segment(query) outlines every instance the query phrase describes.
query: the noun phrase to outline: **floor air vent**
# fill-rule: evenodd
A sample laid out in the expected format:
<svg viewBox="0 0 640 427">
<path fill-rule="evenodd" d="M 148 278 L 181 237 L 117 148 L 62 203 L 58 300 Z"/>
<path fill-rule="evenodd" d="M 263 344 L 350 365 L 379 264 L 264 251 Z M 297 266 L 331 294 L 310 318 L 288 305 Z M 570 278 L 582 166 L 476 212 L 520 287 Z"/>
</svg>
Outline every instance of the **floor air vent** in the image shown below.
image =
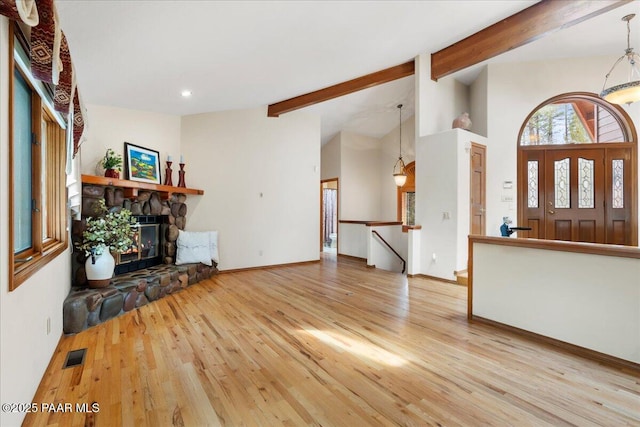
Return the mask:
<svg viewBox="0 0 640 427">
<path fill-rule="evenodd" d="M 68 352 L 63 368 L 64 369 L 77 366 L 83 365 L 85 358 L 87 348 L 75 350 Z"/>
</svg>

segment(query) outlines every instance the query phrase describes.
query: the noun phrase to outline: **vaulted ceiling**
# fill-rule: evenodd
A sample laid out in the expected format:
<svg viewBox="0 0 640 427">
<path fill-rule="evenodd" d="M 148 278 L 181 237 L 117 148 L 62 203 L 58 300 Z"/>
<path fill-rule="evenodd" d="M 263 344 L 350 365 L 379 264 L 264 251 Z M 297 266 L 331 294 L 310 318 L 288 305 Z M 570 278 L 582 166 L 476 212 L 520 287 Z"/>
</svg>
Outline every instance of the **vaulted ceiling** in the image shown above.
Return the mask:
<svg viewBox="0 0 640 427">
<path fill-rule="evenodd" d="M 181 115 L 263 106 L 409 61 L 420 53 L 433 53 L 536 2 L 532 1 L 474 0 L 460 1 L 143 1 L 101 1 L 57 0 L 57 6 L 63 29 L 67 35 L 84 101 L 88 103 Z M 622 54 L 626 44 L 626 28 L 620 20 L 624 14 L 637 13 L 639 17 L 632 24 L 632 44 L 640 40 L 640 3 L 635 1 L 612 11 L 546 37 L 496 58 L 491 61 L 518 61 L 551 58 Z M 322 116 L 322 136 L 325 141 L 341 129 L 380 137 L 397 125 L 397 103 L 410 106 L 404 117 L 410 116 L 414 97 L 414 78 L 407 78 L 313 106 L 308 109 Z M 468 84 L 472 82 L 479 69 L 478 65 L 450 76 Z M 187 89 L 194 93 L 190 98 L 182 98 L 181 91 Z"/>
</svg>

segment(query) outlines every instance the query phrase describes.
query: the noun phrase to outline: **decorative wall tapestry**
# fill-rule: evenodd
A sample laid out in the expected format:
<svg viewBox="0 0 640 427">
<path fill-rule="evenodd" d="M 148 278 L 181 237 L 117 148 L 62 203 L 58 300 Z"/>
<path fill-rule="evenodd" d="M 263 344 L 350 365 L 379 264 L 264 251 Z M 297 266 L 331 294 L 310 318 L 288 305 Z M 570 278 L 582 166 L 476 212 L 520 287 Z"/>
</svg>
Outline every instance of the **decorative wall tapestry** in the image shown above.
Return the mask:
<svg viewBox="0 0 640 427">
<path fill-rule="evenodd" d="M 31 58 L 31 73 L 35 78 L 54 85 L 54 109 L 63 114 L 67 122 L 67 132 L 69 136 L 69 152 L 73 143 L 73 157 L 85 138 L 84 133 L 87 127 L 86 118 L 86 110 L 75 84 L 75 77 L 68 44 L 60 27 L 54 0 L 37 0 L 37 6 L 35 0 L 0 0 L 0 14 L 12 20 L 19 20 L 32 27 L 31 32 L 29 51 Z"/>
<path fill-rule="evenodd" d="M 63 67 L 59 77 L 59 82 L 55 89 L 54 100 L 54 107 L 57 112 L 67 113 L 70 111 L 70 107 L 73 85 L 73 72 L 70 53 L 69 50 L 66 37 L 63 32 L 62 36 L 60 52 L 60 59 Z"/>
<path fill-rule="evenodd" d="M 39 24 L 33 27 L 31 31 L 30 45 L 31 55 L 31 69 L 33 76 L 43 81 L 54 84 L 58 84 L 58 79 L 60 63 L 60 52 L 61 32 L 58 22 L 57 14 L 54 7 L 53 0 L 39 0 L 38 4 Z"/>
<path fill-rule="evenodd" d="M 0 15 L 3 15 L 13 20 L 20 20 L 27 25 L 32 27 L 38 25 L 39 21 L 38 11 L 35 0 L 0 0 Z"/>
</svg>

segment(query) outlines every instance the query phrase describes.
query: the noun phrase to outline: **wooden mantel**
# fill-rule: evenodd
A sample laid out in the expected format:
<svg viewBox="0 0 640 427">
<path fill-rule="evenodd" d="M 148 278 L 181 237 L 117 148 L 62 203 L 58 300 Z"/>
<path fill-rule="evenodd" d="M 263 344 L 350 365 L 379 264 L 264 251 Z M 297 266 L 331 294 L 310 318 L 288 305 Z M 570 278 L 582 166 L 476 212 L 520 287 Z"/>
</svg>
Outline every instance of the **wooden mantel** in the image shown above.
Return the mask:
<svg viewBox="0 0 640 427">
<path fill-rule="evenodd" d="M 147 190 L 159 192 L 162 199 L 166 199 L 170 198 L 172 194 L 177 193 L 196 195 L 203 195 L 204 191 L 199 189 L 180 187 L 171 186 L 149 183 L 140 182 L 127 180 L 83 174 L 81 177 L 82 184 L 87 184 L 118 187 L 123 188 L 125 193 L 124 196 L 127 198 L 133 198 L 137 197 L 139 190 Z"/>
</svg>

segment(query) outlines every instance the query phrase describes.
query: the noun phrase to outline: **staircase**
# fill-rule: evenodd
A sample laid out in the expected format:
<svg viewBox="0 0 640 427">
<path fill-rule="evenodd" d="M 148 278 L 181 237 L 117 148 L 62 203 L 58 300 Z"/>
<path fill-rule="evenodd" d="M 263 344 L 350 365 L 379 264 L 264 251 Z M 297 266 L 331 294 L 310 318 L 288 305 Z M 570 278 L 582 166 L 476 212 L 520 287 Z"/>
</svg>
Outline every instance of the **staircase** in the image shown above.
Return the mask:
<svg viewBox="0 0 640 427">
<path fill-rule="evenodd" d="M 465 270 L 457 271 L 454 273 L 456 277 L 456 280 L 459 285 L 466 286 L 468 285 L 468 272 L 465 268 Z"/>
</svg>

